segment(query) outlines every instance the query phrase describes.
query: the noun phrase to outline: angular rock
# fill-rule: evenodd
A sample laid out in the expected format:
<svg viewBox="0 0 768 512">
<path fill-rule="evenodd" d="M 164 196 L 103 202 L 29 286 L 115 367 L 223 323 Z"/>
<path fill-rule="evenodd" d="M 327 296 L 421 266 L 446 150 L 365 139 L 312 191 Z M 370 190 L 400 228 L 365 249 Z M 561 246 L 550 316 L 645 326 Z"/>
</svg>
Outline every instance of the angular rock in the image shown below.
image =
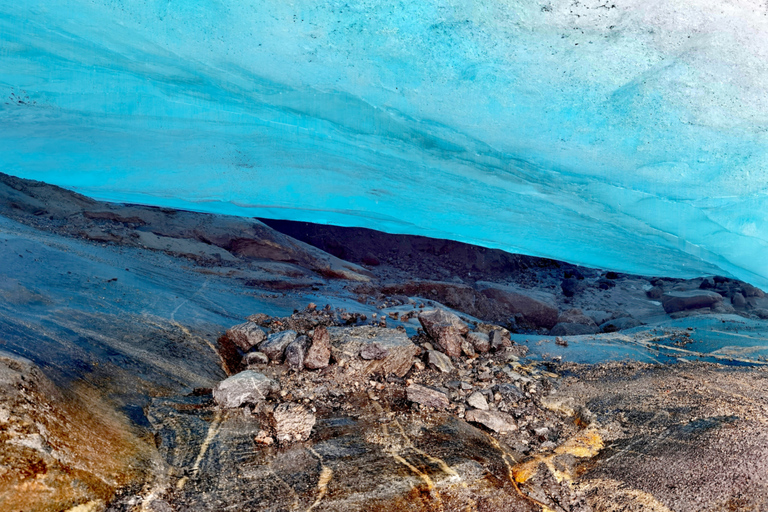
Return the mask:
<svg viewBox="0 0 768 512">
<path fill-rule="evenodd" d="M 461 354 L 461 335 L 468 333 L 469 329 L 457 316 L 441 309 L 437 309 L 430 311 L 422 312 L 418 317 L 421 324 L 425 331 L 435 342 L 444 353 L 452 357 L 459 357 Z"/>
<path fill-rule="evenodd" d="M 478 390 L 470 395 L 467 399 L 467 404 L 473 408 L 485 411 L 489 410 L 489 406 L 486 399 Z"/>
<path fill-rule="evenodd" d="M 621 317 L 603 323 L 600 326 L 601 331 L 606 333 L 615 332 L 636 327 L 644 324 L 635 318 L 629 317 Z"/>
<path fill-rule="evenodd" d="M 300 441 L 306 441 L 310 437 L 312 429 L 316 421 L 315 414 L 304 405 L 293 403 L 283 403 L 276 406 L 271 414 L 270 419 L 271 424 L 275 432 L 275 437 L 279 443 L 283 444 Z"/>
<path fill-rule="evenodd" d="M 288 344 L 285 350 L 285 362 L 293 369 L 299 371 L 303 370 L 306 353 L 309 347 L 309 340 L 307 336 L 302 335 L 297 337 L 295 340 Z"/>
<path fill-rule="evenodd" d="M 499 384 L 494 388 L 495 392 L 500 394 L 503 400 L 515 403 L 525 398 L 524 394 L 518 387 L 513 384 L 503 383 L 504 384 Z"/>
<path fill-rule="evenodd" d="M 307 351 L 304 362 L 305 368 L 312 369 L 320 369 L 328 366 L 330 359 L 331 351 L 330 336 L 327 330 L 324 326 L 318 326 L 314 331 L 311 344 Z"/>
<path fill-rule="evenodd" d="M 511 340 L 502 331 L 498 330 L 492 330 L 488 336 L 491 350 L 498 351 L 503 349 L 504 347 L 511 346 Z"/>
<path fill-rule="evenodd" d="M 682 311 L 711 307 L 723 301 L 723 297 L 715 292 L 701 289 L 690 291 L 674 291 L 665 293 L 662 299 L 662 306 L 667 314 Z"/>
<path fill-rule="evenodd" d="M 417 384 L 412 384 L 406 387 L 406 395 L 408 400 L 425 406 L 441 409 L 448 407 L 450 404 L 448 397 L 442 392 Z"/>
<path fill-rule="evenodd" d="M 360 357 L 365 360 L 381 360 L 386 358 L 388 354 L 388 350 L 384 349 L 377 343 L 370 343 L 363 346 L 360 351 Z"/>
<path fill-rule="evenodd" d="M 258 324 L 249 321 L 245 323 L 234 326 L 227 330 L 226 334 L 233 343 L 244 352 L 247 352 L 265 340 L 267 336 Z"/>
<path fill-rule="evenodd" d="M 488 335 L 480 332 L 472 332 L 467 335 L 467 341 L 471 342 L 475 350 L 480 353 L 487 353 L 490 349 L 490 343 Z"/>
<path fill-rule="evenodd" d="M 484 295 L 497 301 L 502 304 L 512 313 L 510 316 L 520 316 L 525 325 L 536 328 L 543 327 L 549 329 L 553 327 L 557 322 L 558 310 L 553 306 L 531 297 L 514 292 L 491 287 L 481 291 Z"/>
<path fill-rule="evenodd" d="M 375 374 L 384 376 L 394 374 L 399 377 L 403 377 L 413 365 L 415 356 L 420 350 L 408 337 L 405 333 L 395 329 L 385 329 L 367 326 L 357 327 L 331 327 L 327 329 L 330 335 L 333 356 L 349 377 L 365 377 Z M 382 359 L 365 360 L 358 356 L 365 346 L 370 344 L 376 344 L 382 349 L 387 351 L 387 355 Z"/>
<path fill-rule="evenodd" d="M 216 403 L 222 407 L 227 408 L 236 408 L 248 404 L 257 404 L 265 400 L 269 395 L 277 392 L 280 388 L 279 384 L 275 381 L 258 372 L 251 370 L 246 370 L 224 380 L 219 383 L 213 390 L 213 397 Z"/>
<path fill-rule="evenodd" d="M 257 351 L 253 352 L 247 353 L 243 359 L 243 363 L 248 366 L 259 364 L 268 364 L 269 360 L 265 353 Z"/>
<path fill-rule="evenodd" d="M 495 411 L 486 411 L 475 409 L 466 412 L 465 418 L 467 421 L 481 424 L 495 432 L 510 432 L 517 429 L 516 425 L 513 418 L 507 414 Z"/>
<path fill-rule="evenodd" d="M 271 361 L 283 362 L 284 352 L 287 346 L 296 339 L 297 335 L 296 331 L 290 330 L 282 332 L 271 334 L 267 337 L 266 341 L 262 342 L 259 346 L 259 351 L 265 353 Z"/>
<path fill-rule="evenodd" d="M 427 362 L 430 367 L 439 371 L 443 373 L 447 373 L 455 369 L 449 357 L 442 353 L 434 350 L 429 350 L 427 356 Z"/>
<path fill-rule="evenodd" d="M 472 342 L 467 339 L 462 339 L 461 344 L 461 349 L 463 354 L 471 358 L 477 355 Z"/>
</svg>

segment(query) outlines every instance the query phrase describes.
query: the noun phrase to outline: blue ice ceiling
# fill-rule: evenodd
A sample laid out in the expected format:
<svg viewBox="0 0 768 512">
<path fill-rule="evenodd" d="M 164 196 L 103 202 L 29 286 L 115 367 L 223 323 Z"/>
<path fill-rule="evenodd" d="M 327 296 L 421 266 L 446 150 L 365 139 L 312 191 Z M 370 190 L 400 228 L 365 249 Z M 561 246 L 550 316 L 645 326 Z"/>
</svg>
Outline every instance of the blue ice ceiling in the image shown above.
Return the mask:
<svg viewBox="0 0 768 512">
<path fill-rule="evenodd" d="M 62 185 L 99 198 L 243 215 L 323 222 L 442 237 L 622 271 L 685 276 L 726 272 L 768 289 L 768 7 L 758 0 L 641 0 L 323 1 L 164 1 L 0 0 L 0 171 Z"/>
</svg>

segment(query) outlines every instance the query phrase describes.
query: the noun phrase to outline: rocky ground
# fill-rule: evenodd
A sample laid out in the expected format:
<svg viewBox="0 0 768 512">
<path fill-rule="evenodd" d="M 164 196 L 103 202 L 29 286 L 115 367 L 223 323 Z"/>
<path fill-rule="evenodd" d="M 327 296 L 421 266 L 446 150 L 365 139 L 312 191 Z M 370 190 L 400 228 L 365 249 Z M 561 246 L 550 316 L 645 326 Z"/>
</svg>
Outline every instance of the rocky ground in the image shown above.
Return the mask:
<svg viewBox="0 0 768 512">
<path fill-rule="evenodd" d="M 718 276 L 683 280 L 619 274 L 439 240 L 383 234 L 366 230 L 236 218 L 99 202 L 47 185 L 0 175 L 0 439 L 0 510 L 140 511 L 229 510 L 764 510 L 768 505 L 765 459 L 767 322 L 768 297 L 749 284 Z"/>
</svg>

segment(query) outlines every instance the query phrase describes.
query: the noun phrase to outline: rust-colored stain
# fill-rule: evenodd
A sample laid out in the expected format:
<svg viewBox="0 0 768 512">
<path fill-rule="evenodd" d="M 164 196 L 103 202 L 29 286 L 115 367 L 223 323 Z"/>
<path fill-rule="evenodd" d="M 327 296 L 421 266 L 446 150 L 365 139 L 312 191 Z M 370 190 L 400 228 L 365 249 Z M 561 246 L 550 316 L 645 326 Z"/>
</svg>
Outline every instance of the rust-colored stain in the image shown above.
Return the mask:
<svg viewBox="0 0 768 512">
<path fill-rule="evenodd" d="M 65 510 L 86 511 L 99 510 L 113 498 L 118 488 L 147 479 L 146 461 L 150 453 L 149 443 L 134 434 L 128 420 L 102 399 L 96 390 L 85 385 L 76 385 L 66 395 L 59 390 L 36 369 L 29 375 L 25 375 L 24 386 L 16 393 L 5 393 L 0 398 L 0 405 L 9 412 L 0 431 L 0 511 L 55 512 Z"/>
<path fill-rule="evenodd" d="M 548 454 L 538 454 L 514 466 L 512 472 L 515 481 L 521 484 L 527 482 L 538 472 L 541 465 L 546 466 L 559 483 L 564 480 L 570 481 L 574 479 L 576 467 L 560 466 L 555 464 L 555 460 L 562 455 L 569 455 L 581 459 L 595 457 L 604 446 L 602 438 L 596 429 L 587 429 L 580 432 L 560 445 L 552 452 Z"/>
</svg>

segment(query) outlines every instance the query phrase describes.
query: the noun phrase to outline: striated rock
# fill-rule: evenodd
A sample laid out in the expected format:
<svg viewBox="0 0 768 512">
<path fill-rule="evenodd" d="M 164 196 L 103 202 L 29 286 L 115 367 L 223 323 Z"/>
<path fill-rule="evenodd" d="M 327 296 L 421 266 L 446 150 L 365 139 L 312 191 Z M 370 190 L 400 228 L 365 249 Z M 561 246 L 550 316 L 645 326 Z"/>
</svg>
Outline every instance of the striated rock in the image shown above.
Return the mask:
<svg viewBox="0 0 768 512">
<path fill-rule="evenodd" d="M 665 293 L 662 299 L 662 306 L 667 314 L 682 311 L 711 307 L 723 301 L 723 296 L 715 292 L 701 289 L 690 291 L 674 291 Z"/>
<path fill-rule="evenodd" d="M 284 356 L 284 352 L 287 346 L 296 339 L 297 335 L 296 331 L 290 330 L 272 334 L 268 336 L 266 340 L 259 345 L 259 351 L 263 352 L 272 361 L 282 362 Z"/>
<path fill-rule="evenodd" d="M 490 344 L 489 337 L 487 334 L 480 332 L 472 332 L 467 335 L 467 340 L 472 343 L 475 350 L 480 353 L 487 353 L 490 349 Z"/>
<path fill-rule="evenodd" d="M 226 334 L 233 343 L 244 352 L 247 352 L 267 338 L 266 334 L 258 324 L 249 321 L 245 323 L 234 326 L 225 332 Z"/>
<path fill-rule="evenodd" d="M 443 393 L 428 387 L 417 384 L 412 384 L 406 387 L 406 395 L 408 400 L 425 406 L 441 409 L 447 408 L 450 404 L 448 397 Z"/>
<path fill-rule="evenodd" d="M 516 425 L 513 418 L 510 415 L 496 411 L 487 411 L 476 409 L 474 409 L 466 412 L 465 418 L 467 421 L 481 424 L 495 432 L 510 432 L 517 429 Z"/>
<path fill-rule="evenodd" d="M 430 367 L 439 371 L 443 373 L 447 373 L 455 369 L 449 357 L 442 353 L 435 350 L 429 350 L 427 356 L 427 362 Z"/>
<path fill-rule="evenodd" d="M 388 354 L 388 350 L 384 349 L 377 343 L 370 343 L 363 346 L 360 351 L 360 357 L 365 360 L 381 360 L 386 358 Z"/>
<path fill-rule="evenodd" d="M 549 329 L 553 327 L 557 322 L 558 312 L 557 308 L 534 298 L 518 293 L 497 288 L 490 287 L 481 291 L 487 297 L 491 298 L 504 305 L 511 314 L 509 316 L 517 316 L 521 318 L 523 323 L 530 327 L 536 328 L 543 327 Z"/>
<path fill-rule="evenodd" d="M 399 377 L 403 377 L 414 363 L 414 358 L 419 351 L 404 332 L 394 329 L 387 329 L 370 326 L 360 326 L 356 327 L 331 327 L 327 329 L 330 335 L 333 356 L 348 376 L 365 377 L 373 374 L 384 375 L 394 374 Z M 381 349 L 385 350 L 388 354 L 382 359 L 376 359 L 366 360 L 358 357 L 365 345 L 376 344 Z"/>
<path fill-rule="evenodd" d="M 307 350 L 309 346 L 309 340 L 307 336 L 302 335 L 297 337 L 295 340 L 288 344 L 285 350 L 285 362 L 293 369 L 299 371 L 303 370 Z"/>
<path fill-rule="evenodd" d="M 248 404 L 257 404 L 265 400 L 269 395 L 279 391 L 280 387 L 278 383 L 259 372 L 251 370 L 247 370 L 221 381 L 213 390 L 213 397 L 217 404 L 225 408 L 236 408 Z"/>
<path fill-rule="evenodd" d="M 489 408 L 486 398 L 478 391 L 476 391 L 467 398 L 467 404 L 472 407 L 480 410 L 487 411 Z"/>
<path fill-rule="evenodd" d="M 304 362 L 305 368 L 312 369 L 319 369 L 327 367 L 329 363 L 331 352 L 330 336 L 327 330 L 324 326 L 318 326 L 314 331 L 311 344 L 307 351 Z"/>
<path fill-rule="evenodd" d="M 283 444 L 300 441 L 306 441 L 310 437 L 312 429 L 315 424 L 316 420 L 315 414 L 304 405 L 292 403 L 283 403 L 276 406 L 272 412 L 270 418 L 270 422 L 275 432 L 275 437 L 279 443 Z"/>
<path fill-rule="evenodd" d="M 445 311 L 440 309 L 423 312 L 418 316 L 419 320 L 426 333 L 430 336 L 444 353 L 452 357 L 459 357 L 461 354 L 461 335 L 469 332 L 468 327 L 454 314 Z"/>
<path fill-rule="evenodd" d="M 636 319 L 631 317 L 621 317 L 611 320 L 607 321 L 600 325 L 601 330 L 606 333 L 615 332 L 636 327 L 642 325 L 642 323 Z"/>
<path fill-rule="evenodd" d="M 256 352 L 251 352 L 247 354 L 243 359 L 243 363 L 248 366 L 259 364 L 268 364 L 269 360 L 267 356 L 263 352 L 255 351 Z"/>
</svg>

